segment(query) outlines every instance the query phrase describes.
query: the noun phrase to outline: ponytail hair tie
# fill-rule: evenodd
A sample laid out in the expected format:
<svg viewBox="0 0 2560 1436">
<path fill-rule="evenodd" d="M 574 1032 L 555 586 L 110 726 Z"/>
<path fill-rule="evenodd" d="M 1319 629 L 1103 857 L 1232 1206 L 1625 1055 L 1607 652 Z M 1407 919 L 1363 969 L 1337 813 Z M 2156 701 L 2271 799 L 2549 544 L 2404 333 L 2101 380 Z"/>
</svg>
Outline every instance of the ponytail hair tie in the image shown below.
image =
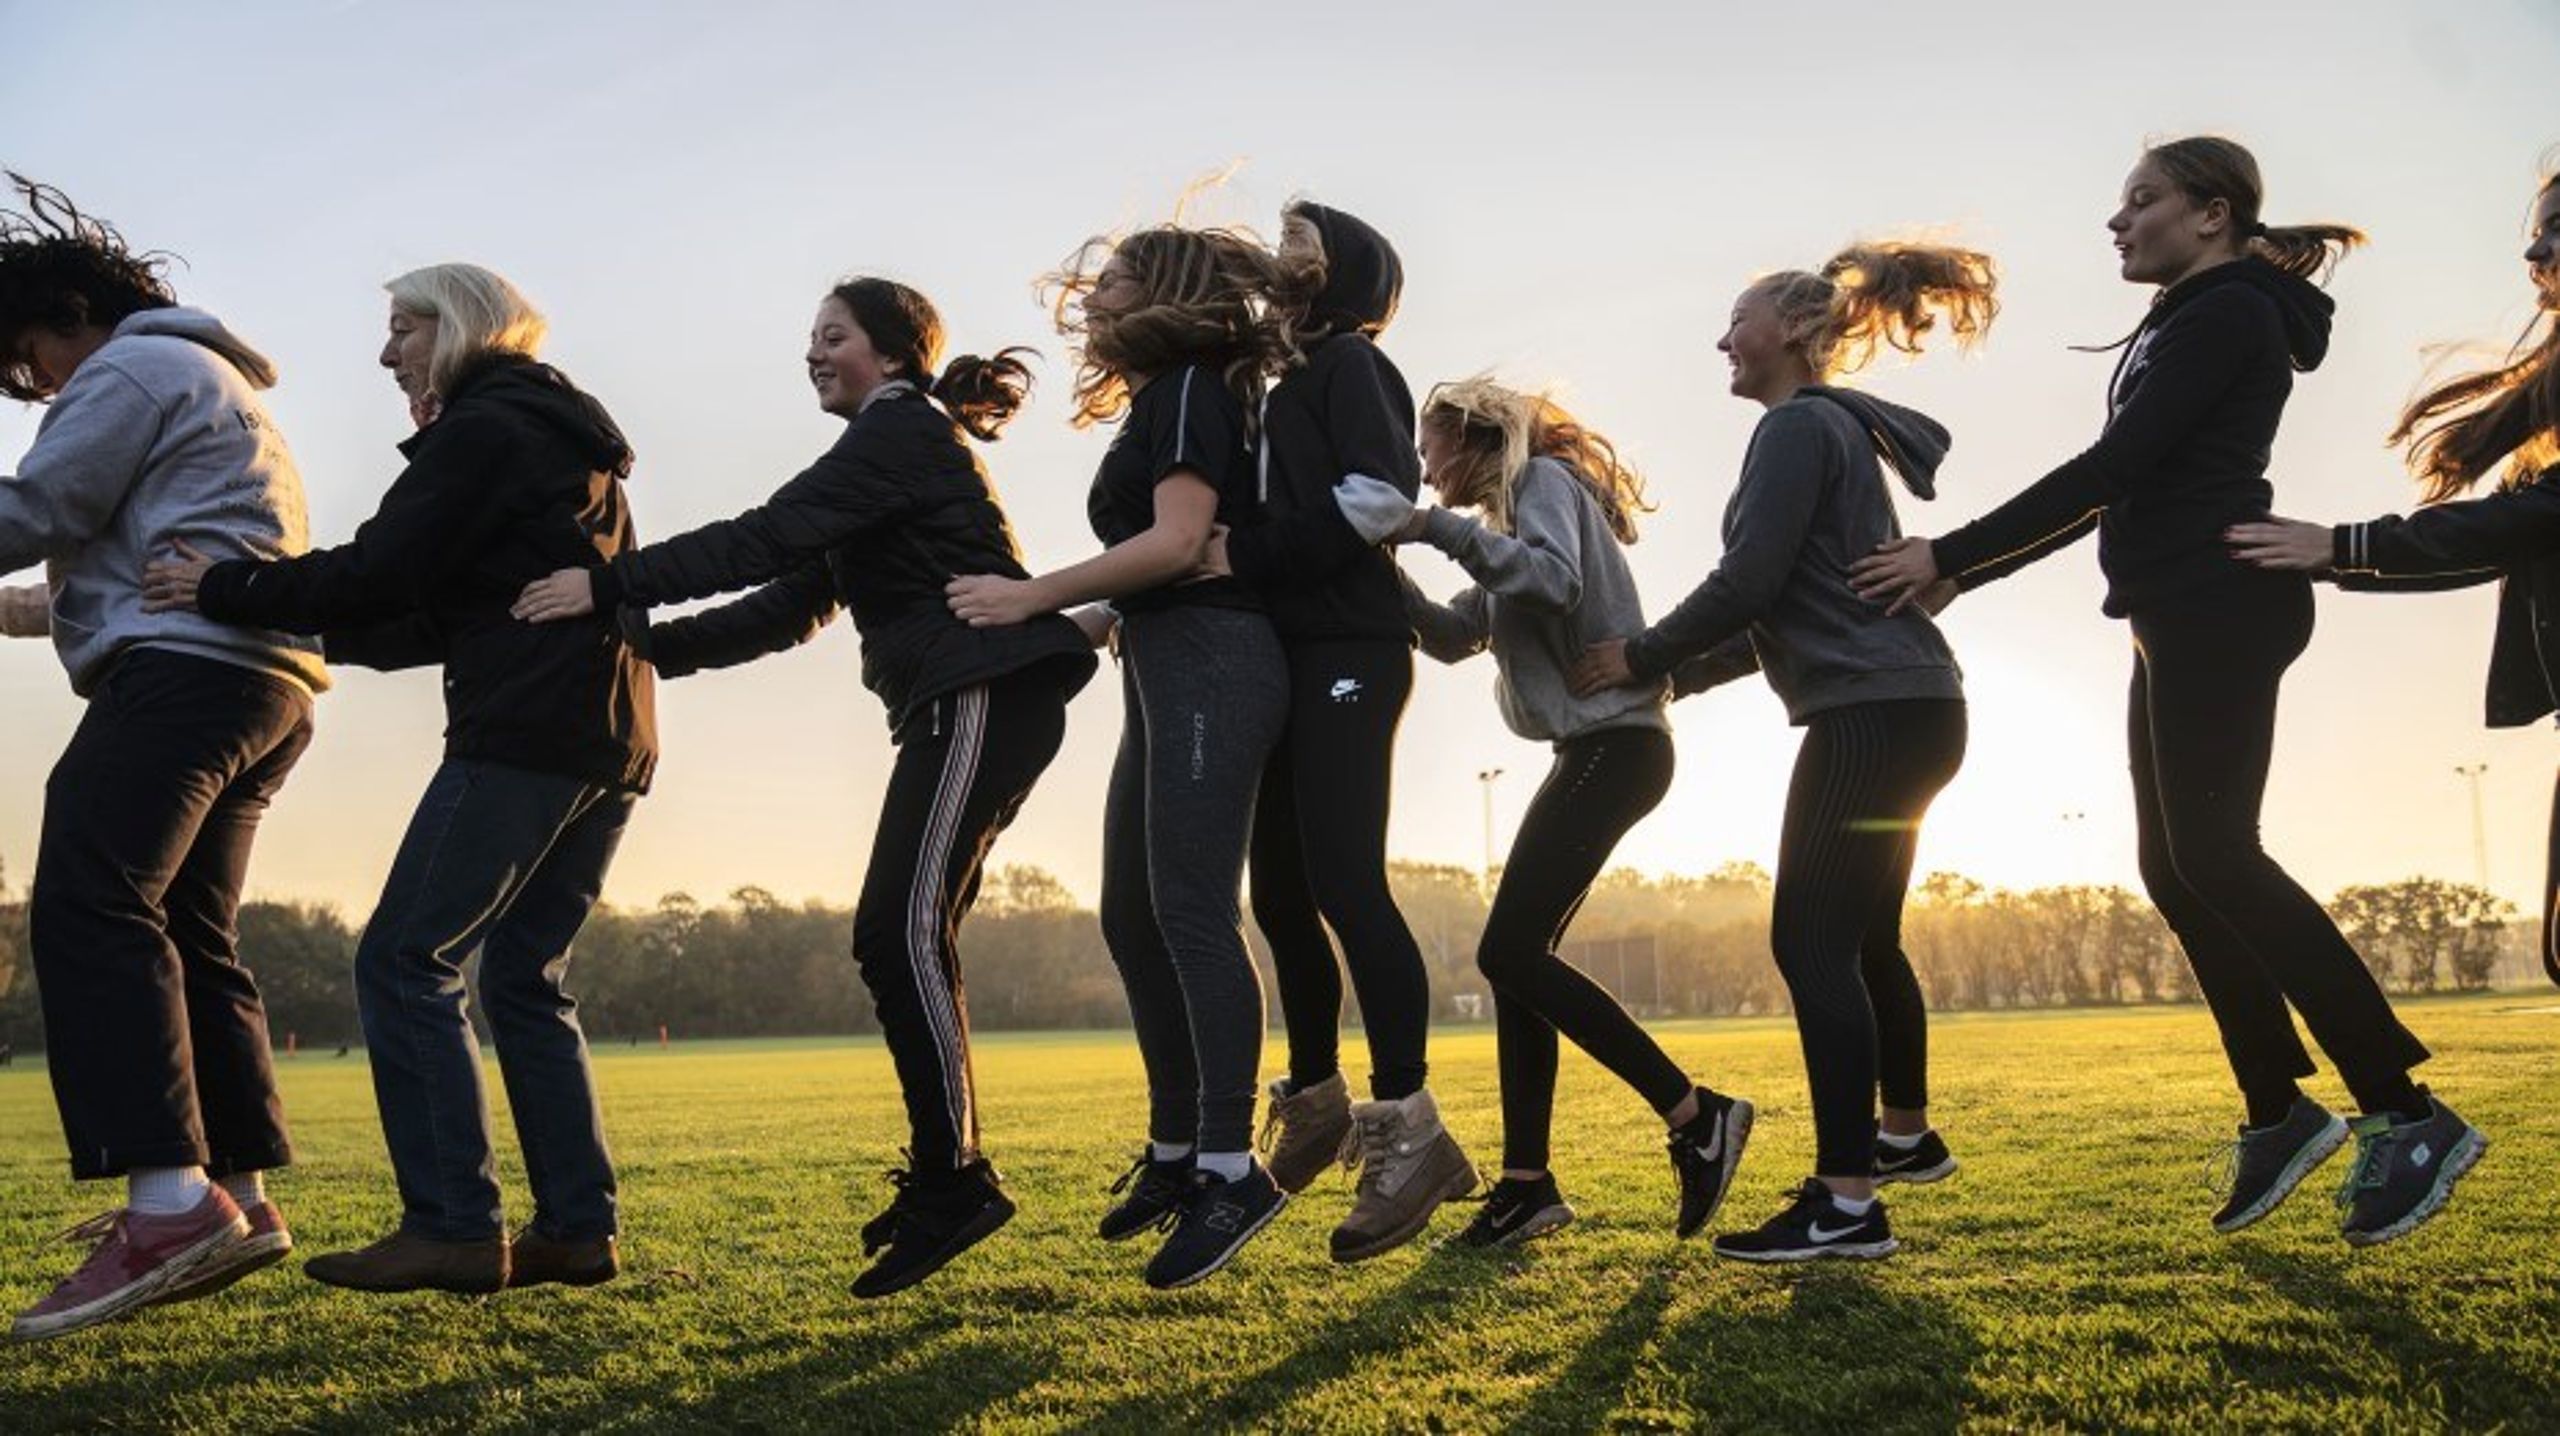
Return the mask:
<svg viewBox="0 0 2560 1436">
<path fill-rule="evenodd" d="M 2268 236 L 2270 232 L 2269 228 L 2262 220 L 2253 219 L 2244 226 L 2242 231 L 2245 238 L 2262 239 Z"/>
</svg>

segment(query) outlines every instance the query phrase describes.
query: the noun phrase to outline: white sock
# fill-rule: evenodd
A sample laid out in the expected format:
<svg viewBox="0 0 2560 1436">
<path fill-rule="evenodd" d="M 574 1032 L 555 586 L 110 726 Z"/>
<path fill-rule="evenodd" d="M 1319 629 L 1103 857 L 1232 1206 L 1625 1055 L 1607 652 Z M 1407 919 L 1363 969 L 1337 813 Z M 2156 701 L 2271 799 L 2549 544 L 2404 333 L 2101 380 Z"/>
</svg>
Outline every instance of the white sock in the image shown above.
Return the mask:
<svg viewBox="0 0 2560 1436">
<path fill-rule="evenodd" d="M 1204 1153 L 1197 1156 L 1195 1165 L 1197 1169 L 1228 1181 L 1238 1180 L 1248 1175 L 1252 1165 L 1252 1155 L 1248 1152 L 1222 1153 Z"/>
<path fill-rule="evenodd" d="M 1911 1134 L 1899 1134 L 1879 1131 L 1879 1141 L 1884 1145 L 1896 1150 L 1907 1151 L 1917 1148 L 1928 1133 L 1925 1128 L 1923 1132 Z"/>
<path fill-rule="evenodd" d="M 211 1184 L 200 1166 L 158 1168 L 136 1168 L 128 1172 L 128 1207 L 143 1215 L 172 1216 L 192 1211 L 204 1198 Z"/>
<path fill-rule="evenodd" d="M 1172 1162 L 1191 1155 L 1194 1150 L 1194 1144 L 1150 1141 L 1150 1159 L 1159 1162 Z"/>
<path fill-rule="evenodd" d="M 1875 1198 L 1853 1199 L 1834 1191 L 1830 1194 L 1833 1205 L 1845 1214 L 1852 1216 L 1863 1216 L 1874 1206 Z"/>
<path fill-rule="evenodd" d="M 251 1171 L 223 1177 L 218 1183 L 244 1212 L 266 1200 L 261 1172 Z"/>
</svg>

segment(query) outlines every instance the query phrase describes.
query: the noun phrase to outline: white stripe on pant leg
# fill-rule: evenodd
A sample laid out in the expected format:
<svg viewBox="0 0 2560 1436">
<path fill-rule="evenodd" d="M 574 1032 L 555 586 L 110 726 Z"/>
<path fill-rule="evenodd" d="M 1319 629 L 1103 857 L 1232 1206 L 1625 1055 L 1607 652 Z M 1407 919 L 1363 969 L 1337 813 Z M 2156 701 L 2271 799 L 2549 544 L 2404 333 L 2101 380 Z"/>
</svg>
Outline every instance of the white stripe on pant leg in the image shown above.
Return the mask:
<svg viewBox="0 0 2560 1436">
<path fill-rule="evenodd" d="M 988 705 L 984 685 L 973 686 L 953 695 L 955 715 L 951 741 L 913 879 L 908 904 L 908 952 L 920 1003 L 934 1037 L 956 1149 L 968 1147 L 971 1102 L 966 1055 L 961 1049 L 959 1015 L 944 968 L 942 939 L 945 928 L 942 896 L 952 847 L 975 780 L 982 752 Z"/>
</svg>

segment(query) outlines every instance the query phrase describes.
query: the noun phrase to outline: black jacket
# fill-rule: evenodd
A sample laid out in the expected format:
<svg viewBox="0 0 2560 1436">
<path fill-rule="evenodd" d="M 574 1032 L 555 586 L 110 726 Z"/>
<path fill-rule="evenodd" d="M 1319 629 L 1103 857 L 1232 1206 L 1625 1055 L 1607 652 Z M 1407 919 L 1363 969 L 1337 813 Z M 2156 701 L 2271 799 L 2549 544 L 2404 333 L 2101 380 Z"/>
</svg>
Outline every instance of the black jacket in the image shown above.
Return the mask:
<svg viewBox="0 0 2560 1436">
<path fill-rule="evenodd" d="M 2543 471 L 2535 482 L 2473 499 L 2430 506 L 2408 514 L 2335 527 L 2333 542 L 2338 582 L 2345 588 L 2455 588 L 2497 579 L 2500 592 L 2486 697 L 2486 722 L 2494 728 L 2528 725 L 2560 709 L 2560 466 Z"/>
<path fill-rule="evenodd" d="M 663 605 L 763 584 L 733 603 L 648 628 L 645 643 L 649 660 L 668 678 L 740 663 L 805 642 L 834 617 L 839 606 L 850 610 L 862 644 L 862 681 L 884 704 L 895 735 L 940 695 L 1056 659 L 1071 692 L 1092 674 L 1096 660 L 1075 624 L 1055 614 L 1017 625 L 973 629 L 949 611 L 944 590 L 953 577 L 977 573 L 1026 578 L 1012 531 L 985 470 L 955 422 L 926 395 L 902 383 L 874 396 L 829 451 L 755 509 L 617 556 L 595 573 L 597 607 Z"/>
<path fill-rule="evenodd" d="M 652 673 L 623 640 L 610 614 L 534 626 L 511 618 L 509 608 L 527 581 L 625 550 L 634 538 L 623 486 L 632 452 L 607 412 L 556 370 L 517 356 L 492 354 L 457 375 L 438 420 L 399 445 L 409 463 L 348 543 L 285 560 L 216 563 L 202 578 L 197 606 L 212 619 L 323 636 L 329 660 L 384 668 L 440 661 L 444 669 L 447 756 L 498 762 L 638 792 L 649 785 L 657 756 Z"/>
<path fill-rule="evenodd" d="M 2326 351 L 2334 303 L 2316 287 L 2257 258 L 2216 265 L 2163 291 L 2123 351 L 2109 386 L 2109 418 L 2097 442 L 1984 516 L 1931 542 L 1938 569 L 1968 588 L 2004 575 L 2099 528 L 2101 566 L 2110 583 L 2103 610 L 2113 617 L 2233 575 L 2241 567 L 2220 536 L 2231 524 L 2265 517 L 2273 500 L 2265 469 L 2295 372 L 2316 369 Z"/>
</svg>

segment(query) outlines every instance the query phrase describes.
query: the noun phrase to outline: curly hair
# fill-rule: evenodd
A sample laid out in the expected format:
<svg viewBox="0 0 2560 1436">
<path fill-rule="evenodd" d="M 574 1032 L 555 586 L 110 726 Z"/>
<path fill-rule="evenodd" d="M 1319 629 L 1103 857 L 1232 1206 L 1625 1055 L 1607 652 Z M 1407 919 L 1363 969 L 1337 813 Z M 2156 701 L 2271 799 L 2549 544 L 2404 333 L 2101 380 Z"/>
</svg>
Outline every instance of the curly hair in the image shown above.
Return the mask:
<svg viewBox="0 0 2560 1436">
<path fill-rule="evenodd" d="M 1272 257 L 1253 236 L 1237 230 L 1162 224 L 1115 238 L 1090 238 L 1041 283 L 1059 333 L 1071 340 L 1076 366 L 1073 421 L 1078 428 L 1115 419 L 1128 409 L 1134 379 L 1194 363 L 1216 371 L 1244 408 L 1249 441 L 1258 429 L 1260 400 L 1267 381 L 1299 360 L 1284 313 L 1272 301 L 1279 278 Z M 1103 268 L 1116 257 L 1130 270 L 1139 296 L 1132 305 L 1108 315 L 1093 314 L 1078 303 L 1096 288 Z"/>
<path fill-rule="evenodd" d="M 0 210 L 0 395 L 36 403 L 51 397 L 22 353 L 24 335 L 37 327 L 66 334 L 89 326 L 111 329 L 133 313 L 172 307 L 178 303 L 162 272 L 173 257 L 156 251 L 136 253 L 110 224 L 79 210 L 61 191 L 13 172 L 5 172 L 18 204 Z"/>
<path fill-rule="evenodd" d="M 1434 475 L 1434 483 L 1450 505 L 1477 508 L 1497 531 L 1511 533 L 1511 490 L 1534 457 L 1561 461 L 1598 501 L 1611 530 L 1623 544 L 1636 541 L 1635 513 L 1651 510 L 1640 474 L 1622 459 L 1609 439 L 1583 424 L 1545 393 L 1528 393 L 1506 387 L 1487 374 L 1435 385 L 1425 400 L 1420 415 L 1421 428 L 1452 441 L 1458 452 L 1452 469 Z"/>
<path fill-rule="evenodd" d="M 1818 271 L 1786 270 L 1757 280 L 1750 289 L 1772 298 L 1785 342 L 1820 379 L 1864 368 L 1884 347 L 1915 356 L 1942 316 L 1960 349 L 1973 347 L 1987 332 L 1998 313 L 1996 266 L 1989 255 L 1972 249 L 1912 242 L 1855 243 L 1834 255 Z"/>
</svg>

